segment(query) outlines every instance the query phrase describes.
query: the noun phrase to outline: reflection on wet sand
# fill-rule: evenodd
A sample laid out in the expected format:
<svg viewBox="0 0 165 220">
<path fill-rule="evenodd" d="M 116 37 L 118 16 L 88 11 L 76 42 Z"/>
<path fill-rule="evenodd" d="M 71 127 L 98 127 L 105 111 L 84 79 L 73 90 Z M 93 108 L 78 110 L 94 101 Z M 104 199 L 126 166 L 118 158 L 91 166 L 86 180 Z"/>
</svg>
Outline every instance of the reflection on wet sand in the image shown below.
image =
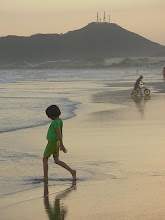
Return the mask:
<svg viewBox="0 0 165 220">
<path fill-rule="evenodd" d="M 44 203 L 45 209 L 47 213 L 49 220 L 64 220 L 67 214 L 67 208 L 63 206 L 60 202 L 62 199 L 67 197 L 72 191 L 76 189 L 76 183 L 77 182 L 73 181 L 71 187 L 68 188 L 58 193 L 55 197 L 54 204 L 50 204 L 49 197 L 48 184 L 46 183 L 44 183 Z"/>
<path fill-rule="evenodd" d="M 141 114 L 142 118 L 144 114 L 144 110 L 146 102 L 151 99 L 150 96 L 143 96 L 145 97 L 141 96 L 140 97 L 138 96 L 132 96 L 132 99 L 135 101 L 137 109 L 138 109 Z"/>
</svg>

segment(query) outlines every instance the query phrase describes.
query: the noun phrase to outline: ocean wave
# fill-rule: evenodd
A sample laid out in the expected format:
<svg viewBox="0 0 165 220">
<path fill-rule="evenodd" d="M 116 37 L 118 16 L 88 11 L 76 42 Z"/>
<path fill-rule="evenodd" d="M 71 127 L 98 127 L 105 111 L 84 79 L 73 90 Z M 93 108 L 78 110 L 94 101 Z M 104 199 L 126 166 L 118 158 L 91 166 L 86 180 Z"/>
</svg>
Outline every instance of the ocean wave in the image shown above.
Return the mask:
<svg viewBox="0 0 165 220">
<path fill-rule="evenodd" d="M 0 118 L 0 133 L 6 132 L 10 132 L 22 129 L 24 129 L 42 126 L 47 124 L 51 122 L 50 121 L 47 117 L 45 113 L 45 111 L 46 107 L 50 105 L 50 104 L 49 104 L 42 106 L 40 105 L 42 100 L 35 101 L 35 105 L 31 100 L 32 99 L 28 100 L 24 99 L 18 102 L 18 98 L 16 98 L 14 107 L 11 102 L 7 101 L 12 99 L 8 98 L 9 99 L 2 98 L 1 100 L 4 104 L 0 109 L 1 113 Z M 56 98 L 56 102 L 51 101 L 51 104 L 57 103 L 59 103 L 60 108 L 62 112 L 62 114 L 61 119 L 66 120 L 76 116 L 76 115 L 75 111 L 80 103 L 76 102 L 72 102 L 72 101 L 66 98 L 58 98 L 58 101 Z M 2 99 L 6 99 L 4 103 Z"/>
</svg>

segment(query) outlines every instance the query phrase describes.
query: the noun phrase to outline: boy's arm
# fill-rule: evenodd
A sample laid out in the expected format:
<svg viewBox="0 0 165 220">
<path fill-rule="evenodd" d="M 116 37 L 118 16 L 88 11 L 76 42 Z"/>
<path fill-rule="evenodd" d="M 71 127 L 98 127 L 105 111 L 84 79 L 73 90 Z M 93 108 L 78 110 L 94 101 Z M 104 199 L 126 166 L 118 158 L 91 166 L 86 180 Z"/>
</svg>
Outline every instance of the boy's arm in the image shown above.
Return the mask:
<svg viewBox="0 0 165 220">
<path fill-rule="evenodd" d="M 56 128 L 56 131 L 59 138 L 60 144 L 60 150 L 61 150 L 66 153 L 67 151 L 64 146 L 63 143 L 62 136 L 60 128 Z"/>
</svg>

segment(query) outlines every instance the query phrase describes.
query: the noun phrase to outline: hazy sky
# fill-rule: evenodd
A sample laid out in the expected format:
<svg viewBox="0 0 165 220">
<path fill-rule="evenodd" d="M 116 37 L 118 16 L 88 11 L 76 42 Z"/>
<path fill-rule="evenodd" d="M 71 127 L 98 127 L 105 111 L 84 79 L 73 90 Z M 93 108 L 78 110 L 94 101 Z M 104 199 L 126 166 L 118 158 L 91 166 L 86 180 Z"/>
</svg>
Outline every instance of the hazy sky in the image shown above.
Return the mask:
<svg viewBox="0 0 165 220">
<path fill-rule="evenodd" d="M 96 15 L 98 10 L 100 18 L 103 18 L 104 11 L 106 12 L 107 22 L 109 13 L 110 14 L 112 23 L 115 23 L 124 28 L 141 35 L 152 41 L 165 45 L 165 0 L 94 0 L 0 0 L 0 36 L 13 35 L 20 35 L 27 36 L 38 33 L 65 33 L 71 30 L 75 30 L 85 26 L 91 22 L 96 21 Z"/>
</svg>

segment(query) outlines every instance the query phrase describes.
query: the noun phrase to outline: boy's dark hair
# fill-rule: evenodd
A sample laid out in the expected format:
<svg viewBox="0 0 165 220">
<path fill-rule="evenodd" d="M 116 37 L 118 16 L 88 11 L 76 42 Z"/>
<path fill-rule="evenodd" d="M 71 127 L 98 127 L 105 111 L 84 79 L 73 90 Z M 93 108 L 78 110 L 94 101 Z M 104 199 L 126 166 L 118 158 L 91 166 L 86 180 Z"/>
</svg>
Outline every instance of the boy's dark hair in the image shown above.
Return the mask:
<svg viewBox="0 0 165 220">
<path fill-rule="evenodd" d="M 54 105 L 52 105 L 48 107 L 45 112 L 46 112 L 47 116 L 50 118 L 55 117 L 59 117 L 61 114 L 61 112 L 58 106 Z"/>
</svg>

